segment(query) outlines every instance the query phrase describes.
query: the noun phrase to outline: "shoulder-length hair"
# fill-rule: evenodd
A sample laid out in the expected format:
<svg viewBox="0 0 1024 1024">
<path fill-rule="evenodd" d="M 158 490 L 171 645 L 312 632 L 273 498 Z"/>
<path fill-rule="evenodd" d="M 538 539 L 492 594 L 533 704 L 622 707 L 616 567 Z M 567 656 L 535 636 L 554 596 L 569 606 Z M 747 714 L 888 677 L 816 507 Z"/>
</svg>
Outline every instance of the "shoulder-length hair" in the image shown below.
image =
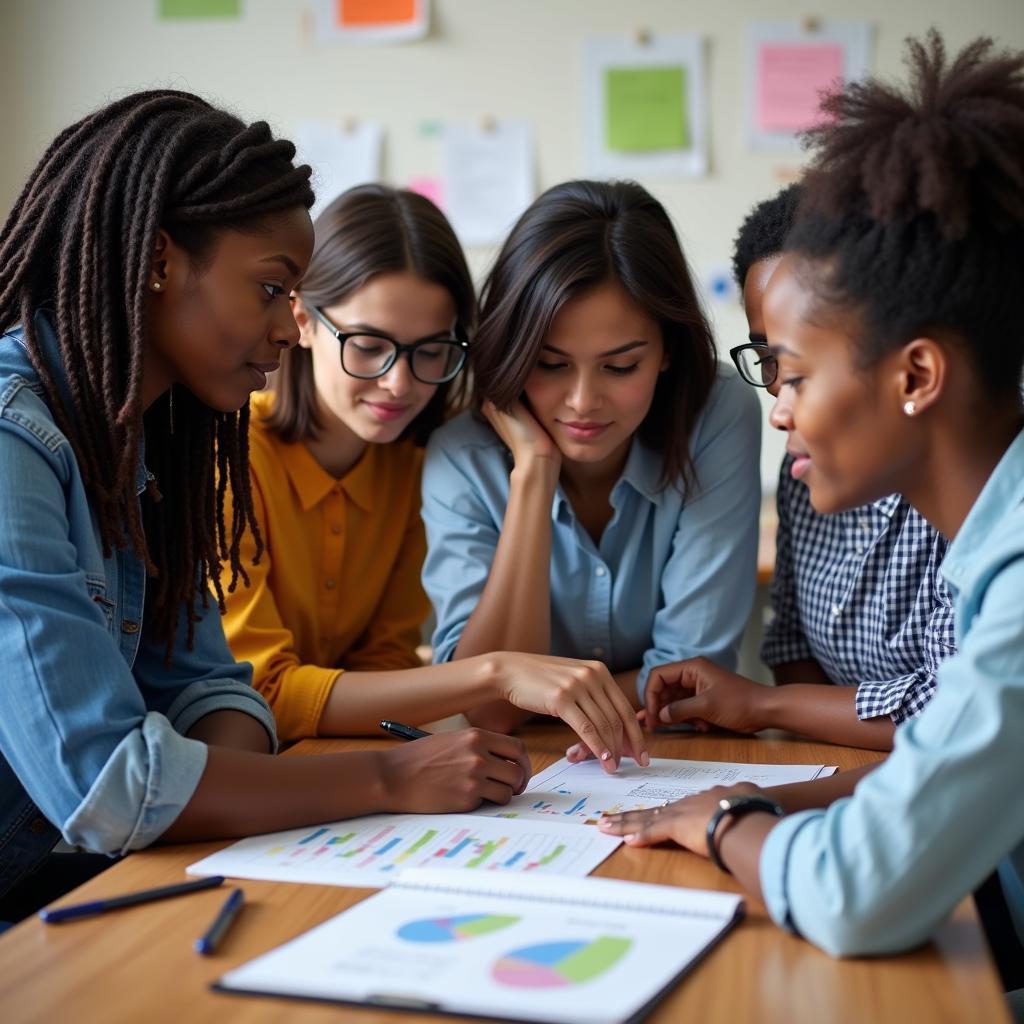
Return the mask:
<svg viewBox="0 0 1024 1024">
<path fill-rule="evenodd" d="M 502 248 L 483 288 L 480 323 L 471 353 L 476 408 L 488 399 L 507 411 L 521 395 L 539 357 L 555 316 L 569 299 L 610 280 L 621 285 L 636 306 L 660 326 L 669 363 L 658 379 L 651 407 L 637 433 L 640 441 L 662 455 L 662 487 L 674 483 L 686 495 L 697 480 L 689 445 L 694 426 L 709 396 L 716 374 L 717 358 L 712 332 L 698 300 L 690 270 L 669 217 L 660 203 L 635 182 L 570 181 L 553 187 L 540 196 L 520 218 Z"/>
<path fill-rule="evenodd" d="M 476 303 L 473 283 L 461 246 L 444 215 L 430 200 L 414 192 L 369 183 L 347 190 L 326 208 L 315 220 L 315 244 L 312 260 L 297 292 L 307 306 L 327 307 L 343 303 L 373 277 L 381 273 L 410 271 L 427 281 L 444 287 L 450 293 L 456 309 L 456 334 L 468 338 L 476 322 Z M 276 398 L 266 424 L 288 443 L 315 438 L 322 427 L 317 410 L 311 351 L 297 346 L 284 353 L 272 387 Z M 439 386 L 428 404 L 402 433 L 421 447 L 463 395 L 462 376 Z"/>
</svg>

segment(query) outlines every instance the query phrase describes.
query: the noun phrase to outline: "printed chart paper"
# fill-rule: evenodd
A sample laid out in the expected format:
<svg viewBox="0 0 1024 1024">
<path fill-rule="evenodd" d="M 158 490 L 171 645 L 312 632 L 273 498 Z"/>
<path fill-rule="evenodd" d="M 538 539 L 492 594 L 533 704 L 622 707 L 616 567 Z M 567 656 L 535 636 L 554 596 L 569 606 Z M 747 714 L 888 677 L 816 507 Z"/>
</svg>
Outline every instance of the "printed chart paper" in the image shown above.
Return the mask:
<svg viewBox="0 0 1024 1024">
<path fill-rule="evenodd" d="M 748 75 L 747 120 L 748 142 L 753 149 L 791 149 L 795 147 L 797 134 L 821 121 L 820 102 L 822 92 L 861 77 L 868 71 L 872 35 L 868 23 L 823 20 L 810 30 L 795 22 L 779 21 L 754 22 L 748 28 L 747 51 Z"/>
<path fill-rule="evenodd" d="M 359 121 L 346 128 L 327 122 L 306 121 L 296 125 L 295 140 L 297 151 L 297 163 L 309 163 L 314 170 L 312 182 L 316 199 L 310 215 L 314 218 L 341 193 L 353 186 L 378 181 L 380 176 L 383 135 L 383 128 L 378 122 Z"/>
<path fill-rule="evenodd" d="M 703 176 L 708 168 L 707 123 L 703 40 L 695 34 L 656 34 L 642 42 L 623 36 L 595 36 L 585 41 L 583 55 L 583 117 L 586 175 L 602 178 L 669 179 Z"/>
<path fill-rule="evenodd" d="M 333 885 L 384 887 L 404 868 L 426 867 L 502 875 L 517 873 L 583 876 L 589 873 L 619 845 L 619 839 L 582 831 L 562 821 L 510 823 L 468 815 L 407 815 L 375 816 L 247 838 L 188 867 L 188 873 L 198 875 L 222 874 L 231 877 Z"/>
<path fill-rule="evenodd" d="M 534 776 L 524 793 L 502 806 L 488 805 L 474 813 L 498 818 L 569 822 L 577 824 L 595 824 L 602 814 L 649 808 L 703 791 L 714 786 L 749 782 L 764 787 L 807 781 L 833 773 L 836 769 L 820 765 L 766 765 L 653 758 L 648 768 L 642 768 L 630 759 L 624 759 L 617 773 L 608 776 L 594 759 L 572 764 L 565 758 Z"/>
<path fill-rule="evenodd" d="M 429 871 L 406 872 L 394 886 L 373 896 L 296 939 L 224 975 L 217 989 L 309 997 L 524 1020 L 602 1024 L 628 1020 L 666 986 L 735 922 L 741 902 L 737 896 L 593 879 L 581 883 L 519 875 L 492 886 L 491 876 L 475 875 L 461 888 L 462 875 L 454 876 L 450 890 Z"/>
</svg>

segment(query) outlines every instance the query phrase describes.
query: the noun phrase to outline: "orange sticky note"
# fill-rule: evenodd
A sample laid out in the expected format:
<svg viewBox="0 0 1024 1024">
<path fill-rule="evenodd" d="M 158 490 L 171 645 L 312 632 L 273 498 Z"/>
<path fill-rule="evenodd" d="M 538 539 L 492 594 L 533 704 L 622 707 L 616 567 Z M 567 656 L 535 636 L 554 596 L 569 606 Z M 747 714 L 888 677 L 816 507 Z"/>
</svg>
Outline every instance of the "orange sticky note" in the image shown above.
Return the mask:
<svg viewBox="0 0 1024 1024">
<path fill-rule="evenodd" d="M 404 24 L 415 21 L 417 0 L 336 0 L 336 22 L 341 27 L 363 27 Z"/>
</svg>

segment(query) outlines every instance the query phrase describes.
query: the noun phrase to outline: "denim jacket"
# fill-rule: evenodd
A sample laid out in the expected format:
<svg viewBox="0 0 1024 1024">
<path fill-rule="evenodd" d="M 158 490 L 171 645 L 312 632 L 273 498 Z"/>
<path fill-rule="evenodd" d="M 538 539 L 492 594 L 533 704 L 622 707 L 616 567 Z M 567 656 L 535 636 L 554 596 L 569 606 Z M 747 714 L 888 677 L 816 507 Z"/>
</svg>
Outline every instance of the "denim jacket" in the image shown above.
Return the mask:
<svg viewBox="0 0 1024 1024">
<path fill-rule="evenodd" d="M 0 845 L 0 896 L 31 871 L 62 835 L 71 844 L 114 855 L 149 845 L 172 824 L 192 796 L 206 765 L 207 747 L 185 735 L 200 718 L 216 710 L 235 709 L 258 719 L 276 744 L 273 718 L 264 700 L 251 688 L 251 666 L 234 662 L 226 644 L 215 602 L 200 609 L 192 651 L 185 648 L 183 615 L 171 665 L 165 665 L 164 644 L 148 636 L 142 622 L 146 581 L 144 566 L 129 550 L 117 550 L 106 559 L 72 446 L 56 424 L 17 328 L 0 337 Z M 36 314 L 35 329 L 51 366 L 58 366 L 56 339 L 47 313 Z M 140 462 L 136 483 L 141 494 L 149 475 Z"/>
</svg>

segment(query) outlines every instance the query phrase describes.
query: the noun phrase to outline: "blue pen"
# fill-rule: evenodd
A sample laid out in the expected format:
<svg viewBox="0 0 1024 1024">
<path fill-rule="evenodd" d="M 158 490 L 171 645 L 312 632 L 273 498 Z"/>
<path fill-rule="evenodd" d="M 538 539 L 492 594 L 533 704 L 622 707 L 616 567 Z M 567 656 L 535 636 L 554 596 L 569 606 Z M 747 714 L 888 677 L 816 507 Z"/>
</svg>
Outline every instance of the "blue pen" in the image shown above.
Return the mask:
<svg viewBox="0 0 1024 1024">
<path fill-rule="evenodd" d="M 236 887 L 229 895 L 212 923 L 202 937 L 195 940 L 194 945 L 195 950 L 203 955 L 209 955 L 213 953 L 236 917 L 244 902 L 244 894 L 242 889 Z"/>
<path fill-rule="evenodd" d="M 44 909 L 39 911 L 39 916 L 45 923 L 53 924 L 102 913 L 119 908 L 190 893 L 220 886 L 225 880 L 223 876 L 215 875 L 188 882 L 138 892 L 54 909 Z"/>
</svg>

